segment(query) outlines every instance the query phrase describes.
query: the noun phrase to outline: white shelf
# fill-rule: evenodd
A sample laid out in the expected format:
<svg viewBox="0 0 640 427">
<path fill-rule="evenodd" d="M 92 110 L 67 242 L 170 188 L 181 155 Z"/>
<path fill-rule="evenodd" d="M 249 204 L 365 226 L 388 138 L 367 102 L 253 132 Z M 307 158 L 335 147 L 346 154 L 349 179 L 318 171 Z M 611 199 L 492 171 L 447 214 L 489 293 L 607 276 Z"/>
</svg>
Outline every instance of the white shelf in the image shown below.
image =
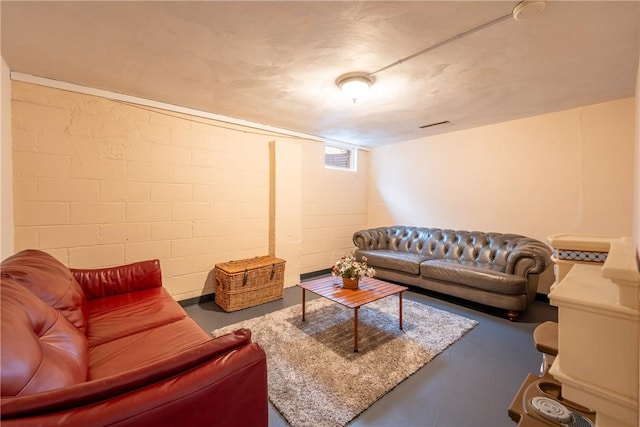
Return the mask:
<svg viewBox="0 0 640 427">
<path fill-rule="evenodd" d="M 557 250 L 604 252 L 608 253 L 604 264 L 566 261 L 563 265 L 563 273 L 552 287 L 549 297 L 551 304 L 558 307 L 558 354 L 549 372 L 562 384 L 563 396 L 596 411 L 596 427 L 638 426 L 639 375 L 640 295 L 640 276 L 631 239 L 625 237 L 560 234 L 548 237 L 550 244 Z"/>
</svg>

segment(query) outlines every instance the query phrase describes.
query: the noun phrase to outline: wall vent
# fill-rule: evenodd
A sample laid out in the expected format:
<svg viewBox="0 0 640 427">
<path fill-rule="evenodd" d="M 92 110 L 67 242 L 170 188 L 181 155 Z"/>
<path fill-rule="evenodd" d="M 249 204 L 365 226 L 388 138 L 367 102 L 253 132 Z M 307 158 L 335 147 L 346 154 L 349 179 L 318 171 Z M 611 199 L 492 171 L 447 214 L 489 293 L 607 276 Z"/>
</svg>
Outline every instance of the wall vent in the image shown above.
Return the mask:
<svg viewBox="0 0 640 427">
<path fill-rule="evenodd" d="M 450 123 L 451 122 L 447 120 L 445 121 L 437 122 L 420 126 L 418 127 L 422 129 L 426 128 Z"/>
</svg>

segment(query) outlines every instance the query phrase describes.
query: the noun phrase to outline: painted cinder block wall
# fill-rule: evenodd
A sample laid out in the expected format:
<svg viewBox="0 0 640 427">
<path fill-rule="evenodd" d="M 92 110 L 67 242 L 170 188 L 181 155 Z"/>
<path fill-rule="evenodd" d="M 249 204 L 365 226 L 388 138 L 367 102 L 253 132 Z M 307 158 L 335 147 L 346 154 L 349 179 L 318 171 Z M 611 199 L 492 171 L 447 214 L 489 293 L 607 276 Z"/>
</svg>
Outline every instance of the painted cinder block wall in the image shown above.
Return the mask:
<svg viewBox="0 0 640 427">
<path fill-rule="evenodd" d="M 70 267 L 101 267 L 157 258 L 161 260 L 165 288 L 178 300 L 213 293 L 212 269 L 216 263 L 269 254 L 270 224 L 270 140 L 278 146 L 277 136 L 197 117 L 118 102 L 95 96 L 15 81 L 12 85 L 13 178 L 15 237 L 15 251 L 30 248 L 44 249 Z M 315 211 L 319 217 L 328 212 L 328 221 L 312 221 L 292 230 L 280 227 L 281 233 L 302 235 L 321 226 L 325 234 L 336 236 L 333 241 L 323 247 L 325 268 L 329 268 L 333 254 L 347 252 L 352 245 L 346 241 L 355 230 L 345 226 L 340 217 L 350 215 L 349 209 L 336 216 L 319 204 Z M 302 194 L 311 186 L 319 198 L 328 202 L 345 181 L 335 180 L 318 188 L 313 184 L 323 172 L 314 167 L 289 170 L 286 162 L 279 162 L 280 176 L 299 180 Z M 303 268 L 316 268 L 318 255 L 311 254 L 312 261 L 306 261 L 300 238 L 295 248 L 295 238 L 284 257 L 292 263 L 287 266 L 288 286 L 295 284 Z M 357 201 L 354 205 L 360 215 L 367 210 L 367 181 L 365 173 L 352 173 L 349 177 L 361 185 L 351 185 L 361 193 L 347 195 Z M 321 154 L 314 161 L 322 169 L 322 143 L 294 139 L 295 152 Z M 279 195 L 279 214 L 286 219 L 289 210 L 303 211 L 301 194 L 296 204 L 282 203 L 288 199 L 285 186 Z M 280 152 L 287 156 L 288 144 L 280 143 Z M 310 162 L 313 154 L 297 154 Z"/>
<path fill-rule="evenodd" d="M 316 272 L 330 268 L 336 260 L 354 249 L 352 238 L 354 232 L 367 227 L 368 187 L 368 151 L 357 150 L 357 171 L 336 170 L 324 167 L 324 145 L 315 142 L 277 139 L 275 143 L 276 147 L 276 162 L 275 217 L 276 247 L 289 264 L 299 262 L 299 273 Z"/>
<path fill-rule="evenodd" d="M 632 183 L 626 164 L 631 160 L 631 168 L 638 170 L 638 140 L 635 141 L 636 156 L 630 155 L 634 143 L 612 146 L 616 134 L 628 135 L 628 128 L 633 129 L 637 114 L 633 108 L 629 109 L 629 100 L 618 100 L 613 102 L 504 123 L 411 142 L 394 144 L 367 152 L 360 152 L 359 173 L 353 173 L 327 170 L 322 167 L 322 145 L 318 143 L 287 138 L 283 150 L 287 154 L 286 146 L 295 147 L 294 158 L 301 158 L 305 167 L 297 167 L 298 171 L 287 169 L 285 174 L 279 174 L 292 181 L 299 173 L 299 198 L 302 205 L 285 209 L 281 220 L 296 209 L 304 213 L 299 225 L 284 221 L 286 233 L 283 240 L 287 242 L 291 267 L 297 266 L 302 273 L 328 268 L 336 257 L 351 250 L 351 231 L 368 226 L 414 221 L 418 223 L 437 223 L 441 226 L 445 226 L 500 230 L 505 229 L 504 223 L 488 222 L 485 211 L 477 211 L 471 214 L 462 209 L 449 209 L 451 204 L 479 203 L 485 206 L 500 206 L 499 214 L 506 217 L 511 230 L 545 239 L 548 234 L 567 230 L 567 224 L 579 224 L 572 215 L 561 215 L 548 209 L 552 201 L 562 201 L 567 193 L 572 202 L 561 204 L 562 209 L 568 207 L 575 213 L 581 215 L 587 212 L 590 224 L 605 224 L 596 226 L 580 225 L 579 230 L 593 233 L 616 232 L 630 234 L 631 223 L 635 224 L 636 242 L 638 220 L 637 201 L 640 197 L 637 192 L 620 198 L 615 194 L 629 194 L 625 186 Z M 138 251 L 139 257 L 147 259 L 163 247 L 171 249 L 171 243 L 167 245 L 166 241 L 185 232 L 184 224 L 171 223 L 166 227 L 159 225 L 167 214 L 166 203 L 155 202 L 154 209 L 139 202 L 115 200 L 116 205 L 124 203 L 128 205 L 131 222 L 119 223 L 100 223 L 101 229 L 109 231 L 103 243 L 97 246 L 75 241 L 64 247 L 46 247 L 68 265 L 80 267 L 112 265 L 125 258 L 126 262 L 133 260 L 136 249 L 147 248 Z M 100 211 L 102 200 L 94 201 L 86 205 L 86 210 L 80 209 L 74 195 L 67 194 L 62 201 L 38 200 L 37 192 L 51 191 L 52 176 L 24 176 L 16 172 L 14 180 L 15 198 L 17 202 L 46 203 L 46 216 L 38 211 L 16 206 L 15 220 L 22 224 L 16 226 L 16 251 L 26 247 L 40 247 L 38 235 L 35 230 L 39 225 L 28 222 L 38 221 L 38 216 L 44 216 L 46 223 L 39 224 L 45 244 L 61 236 L 68 217 L 71 222 L 71 205 L 74 204 L 73 219 L 79 222 L 73 226 L 81 237 L 85 230 L 96 230 L 86 223 L 91 215 L 99 221 L 100 216 L 109 215 L 122 216 L 121 208 L 113 207 Z M 237 258 L 238 235 L 234 234 L 234 239 L 219 237 L 216 250 L 223 240 L 228 245 L 218 257 L 198 252 L 204 250 L 202 238 L 194 237 L 193 244 L 201 249 L 191 248 L 195 253 L 189 260 L 187 256 L 163 257 L 163 267 L 167 285 L 177 298 L 185 298 L 211 292 L 204 277 L 208 276 L 212 263 Z M 485 170 L 484 180 L 489 183 L 483 187 L 478 179 L 469 181 L 474 187 L 471 198 L 450 197 L 453 185 L 460 185 L 461 181 L 447 181 L 455 171 L 446 165 L 460 160 L 455 155 L 467 148 L 476 149 L 476 163 L 496 162 L 495 150 L 500 153 L 502 147 L 517 147 L 510 157 L 514 173 L 507 181 L 499 179 L 500 174 L 493 175 L 491 168 Z M 587 161 L 572 150 L 565 150 L 564 156 L 555 156 L 558 144 L 574 144 L 584 138 L 578 146 L 590 150 L 589 162 L 596 172 L 596 176 L 589 176 L 583 196 L 602 194 L 604 189 L 598 177 L 599 173 L 614 186 L 615 191 L 611 194 L 604 193 L 606 197 L 616 197 L 624 203 L 635 204 L 632 208 L 610 211 L 605 203 L 589 213 L 589 206 L 594 206 L 594 196 L 590 205 L 576 205 L 575 191 L 562 182 L 561 175 L 574 179 L 576 175 L 576 167 L 565 169 L 567 161 L 571 165 Z M 54 147 L 79 141 L 70 137 L 68 141 L 61 137 L 60 126 L 49 122 L 51 116 L 46 120 L 26 127 L 30 129 L 15 129 L 13 138 L 16 152 L 21 151 L 16 157 L 37 159 L 39 137 L 41 142 L 47 140 L 47 146 Z M 13 82 L 16 99 L 12 102 L 32 103 L 35 110 L 48 106 L 55 109 L 67 108 L 75 102 L 69 100 L 77 96 L 100 100 L 101 105 L 111 105 L 113 101 L 25 83 Z M 131 182 L 126 185 L 106 181 L 100 189 L 104 197 L 121 197 L 135 200 L 145 183 Z M 106 158 L 96 163 L 86 161 L 97 154 L 90 149 L 82 151 L 77 146 L 74 174 L 83 168 L 97 174 L 114 173 L 98 169 L 117 159 Z M 202 125 L 199 130 L 205 129 L 213 135 L 218 134 L 217 142 L 234 145 L 223 149 L 229 151 L 238 149 L 237 142 L 247 135 L 241 130 L 228 130 Z M 63 153 L 52 153 L 49 160 L 39 160 L 42 166 L 34 168 L 28 165 L 34 174 L 57 173 L 60 162 L 71 161 Z M 92 111 L 78 103 L 77 110 L 85 115 L 92 115 L 97 129 L 101 129 L 94 139 L 99 140 L 101 134 L 115 131 L 107 129 L 105 112 Z M 509 192 L 493 190 L 506 186 L 531 185 L 530 181 L 539 187 L 535 194 L 522 193 L 516 197 L 512 197 Z M 156 117 L 152 126 L 151 121 L 144 127 L 150 136 L 168 125 Z M 146 228 L 132 221 L 135 215 L 145 215 L 145 208 L 147 217 L 151 218 L 147 238 Z M 535 157 L 517 149 L 523 145 L 513 145 L 513 141 L 529 140 Z M 110 245 L 127 245 L 128 253 L 116 256 L 108 250 Z M 184 242 L 177 242 L 173 244 L 175 254 L 188 252 Z M 253 256 L 269 244 L 263 237 L 261 243 L 249 251 Z M 205 220 L 199 218 L 204 212 L 196 208 L 189 214 L 194 216 L 200 227 Z M 61 215 L 63 224 L 51 223 L 54 217 L 60 222 L 60 206 L 65 203 L 69 211 Z M 154 235 L 158 238 L 165 236 L 163 243 L 151 242 L 151 223 L 154 223 Z M 269 138 L 264 137 L 258 143 L 265 157 Z M 425 198 L 416 196 L 425 194 L 425 185 L 429 190 L 429 208 L 424 210 Z M 3 238 L 9 234 L 5 230 L 11 223 L 5 214 L 3 218 Z M 3 208 L 12 200 L 12 195 L 3 190 Z M 384 191 L 400 199 L 393 205 L 394 199 L 385 200 L 381 195 Z M 120 114 L 118 120 L 136 120 L 137 115 Z M 441 163 L 428 164 L 436 154 L 444 154 Z M 580 114 L 591 124 L 585 127 L 578 126 Z M 410 205 L 415 207 L 401 215 L 391 209 L 404 209 Z M 12 116 L 19 116 L 26 110 L 12 107 Z M 71 191 L 63 186 L 55 186 L 61 195 Z M 416 169 L 406 166 L 417 160 L 422 166 Z M 289 201 L 290 197 L 283 190 L 279 200 Z M 132 176 L 143 174 L 141 170 L 130 169 Z M 200 118 L 194 122 L 188 117 L 182 119 L 196 126 Z M 140 145 L 132 144 L 129 150 L 141 150 Z M 603 222 L 599 222 L 593 211 L 601 214 Z M 42 130 L 46 123 L 55 129 Z M 215 232 L 207 241 L 216 241 Z M 117 108 L 113 106 L 106 110 L 124 108 L 120 103 Z M 179 201 L 182 207 L 188 206 L 187 201 Z M 563 124 L 553 131 L 549 126 Z M 536 197 L 548 201 L 541 205 Z M 29 115 L 30 120 L 37 121 L 37 116 Z M 31 92 L 32 100 L 25 97 L 27 92 Z M 180 156 L 176 153 L 174 162 L 179 162 Z M 176 215 L 180 215 L 181 207 L 176 207 Z M 595 125 L 598 132 L 588 132 Z M 154 154 L 159 162 L 160 150 Z M 174 274 L 170 269 L 172 264 L 176 265 Z M 106 146 L 98 145 L 100 150 L 107 150 Z M 221 219 L 215 219 L 223 230 Z M 413 177 L 415 170 L 419 170 L 419 176 Z M 90 182 L 88 193 L 95 192 L 95 186 L 91 191 Z M 3 136 L 3 147 L 7 147 L 6 140 Z M 262 194 L 268 190 L 265 183 Z M 247 144 L 251 144 L 251 138 L 247 137 Z M 151 200 L 151 191 L 149 183 L 149 200 Z M 624 117 L 633 116 L 630 122 Z M 372 178 L 367 183 L 367 173 Z M 587 129 L 588 136 L 581 135 Z M 177 191 L 176 197 L 184 197 Z M 262 224 L 260 220 L 253 218 L 255 222 Z M 288 163 L 282 161 L 280 168 Z M 147 112 L 160 115 L 162 112 Z M 560 159 L 565 163 L 560 168 Z M 603 160 L 604 170 L 599 164 Z M 194 225 L 192 231 L 200 229 Z M 108 240 L 119 239 L 119 243 Z M 220 203 L 221 213 L 225 212 Z M 392 173 L 397 169 L 402 173 Z M 188 126 L 181 122 L 180 127 Z M 371 201 L 367 206 L 368 195 Z M 618 157 L 622 163 L 615 162 Z M 369 169 L 370 158 L 373 162 Z M 213 191 L 214 185 L 207 191 Z M 111 196 L 107 195 L 111 187 Z M 268 174 L 264 171 L 265 180 Z"/>
<path fill-rule="evenodd" d="M 355 249 L 353 242 L 353 232 L 368 227 L 368 203 L 370 190 L 368 186 L 369 166 L 369 151 L 357 150 L 357 172 L 331 169 L 325 168 L 323 162 L 324 150 L 322 144 L 308 145 L 301 160 L 305 170 L 302 199 L 302 218 L 303 230 L 301 251 L 303 258 L 302 270 L 307 273 L 329 268 L 339 258 Z"/>
<path fill-rule="evenodd" d="M 98 97 L 13 81 L 12 101 L 15 249 L 36 248 L 45 250 L 71 267 L 100 267 L 156 258 L 161 260 L 165 286 L 178 300 L 212 292 L 213 282 L 207 278 L 214 263 L 268 253 L 268 147 L 264 137 L 227 130 L 207 121 L 120 103 Z"/>
</svg>

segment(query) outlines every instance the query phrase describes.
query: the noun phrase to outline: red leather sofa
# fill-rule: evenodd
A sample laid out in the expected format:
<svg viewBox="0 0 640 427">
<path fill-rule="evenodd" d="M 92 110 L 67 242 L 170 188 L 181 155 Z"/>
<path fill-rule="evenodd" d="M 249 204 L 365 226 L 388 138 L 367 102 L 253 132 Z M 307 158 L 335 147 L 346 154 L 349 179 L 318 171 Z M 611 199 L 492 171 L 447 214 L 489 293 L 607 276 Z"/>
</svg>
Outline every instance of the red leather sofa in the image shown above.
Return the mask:
<svg viewBox="0 0 640 427">
<path fill-rule="evenodd" d="M 76 426 L 267 426 L 268 420 L 266 355 L 259 345 L 251 341 L 251 332 L 245 329 L 214 339 L 202 330 L 162 287 L 160 265 L 158 259 L 110 268 L 85 270 L 69 269 L 47 253 L 36 250 L 25 250 L 4 260 L 0 266 L 1 336 L 0 383 L 1 387 L 0 422 L 3 427 L 64 425 Z"/>
</svg>

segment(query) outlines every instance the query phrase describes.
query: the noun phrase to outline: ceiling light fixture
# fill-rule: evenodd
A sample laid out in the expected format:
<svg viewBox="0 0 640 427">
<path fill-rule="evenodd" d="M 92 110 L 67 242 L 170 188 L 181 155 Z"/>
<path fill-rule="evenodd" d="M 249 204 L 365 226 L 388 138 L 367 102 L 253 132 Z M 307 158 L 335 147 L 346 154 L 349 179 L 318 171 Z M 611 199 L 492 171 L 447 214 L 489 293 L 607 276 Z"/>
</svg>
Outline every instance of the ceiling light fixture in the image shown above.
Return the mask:
<svg viewBox="0 0 640 427">
<path fill-rule="evenodd" d="M 367 93 L 373 83 L 373 78 L 367 73 L 358 72 L 354 73 L 348 73 L 341 76 L 336 80 L 336 85 L 340 88 L 342 92 L 355 102 Z"/>
<path fill-rule="evenodd" d="M 422 55 L 428 52 L 492 26 L 511 18 L 520 21 L 532 18 L 541 13 L 545 8 L 547 0 L 522 0 L 512 9 L 511 13 L 498 17 L 490 21 L 472 28 L 421 50 L 415 53 L 370 73 L 356 72 L 344 74 L 337 78 L 335 83 L 354 103 L 368 92 L 374 81 L 374 75 Z"/>
<path fill-rule="evenodd" d="M 542 12 L 545 8 L 546 4 L 546 0 L 526 0 L 517 4 L 514 8 L 512 13 L 515 20 L 522 21 L 533 18 Z"/>
</svg>

